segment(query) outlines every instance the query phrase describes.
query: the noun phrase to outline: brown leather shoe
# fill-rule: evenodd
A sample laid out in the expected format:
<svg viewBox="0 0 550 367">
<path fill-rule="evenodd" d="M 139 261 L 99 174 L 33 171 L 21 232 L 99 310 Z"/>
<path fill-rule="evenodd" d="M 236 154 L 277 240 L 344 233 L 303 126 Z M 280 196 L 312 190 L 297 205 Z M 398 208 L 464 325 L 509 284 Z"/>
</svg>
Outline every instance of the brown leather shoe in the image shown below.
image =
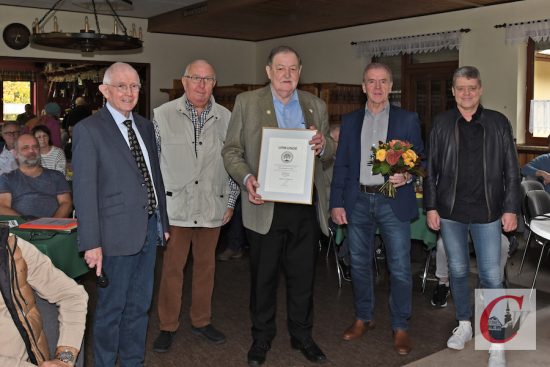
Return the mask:
<svg viewBox="0 0 550 367">
<path fill-rule="evenodd" d="M 343 339 L 348 341 L 353 340 L 359 338 L 364 335 L 365 332 L 374 328 L 376 323 L 372 320 L 365 322 L 361 320 L 356 320 L 344 333 L 342 337 Z"/>
<path fill-rule="evenodd" d="M 394 348 L 400 356 L 401 355 L 406 355 L 410 353 L 411 349 L 411 345 L 408 333 L 407 331 L 401 329 L 397 329 L 399 330 L 394 331 Z"/>
</svg>

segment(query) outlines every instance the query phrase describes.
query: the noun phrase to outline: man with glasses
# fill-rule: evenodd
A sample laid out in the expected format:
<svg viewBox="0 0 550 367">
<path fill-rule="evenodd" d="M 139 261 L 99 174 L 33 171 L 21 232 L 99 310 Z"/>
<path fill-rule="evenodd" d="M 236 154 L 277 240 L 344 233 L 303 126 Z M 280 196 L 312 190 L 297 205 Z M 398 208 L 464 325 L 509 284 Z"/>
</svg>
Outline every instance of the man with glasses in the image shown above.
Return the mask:
<svg viewBox="0 0 550 367">
<path fill-rule="evenodd" d="M 511 123 L 502 113 L 483 108 L 480 102 L 483 91 L 479 70 L 471 66 L 464 66 L 457 69 L 453 76 L 452 91 L 457 107 L 435 116 L 429 139 L 428 174 L 424 181 L 424 201 L 428 226 L 434 230 L 440 230 L 448 260 L 451 290 L 455 305 L 458 323 L 447 343 L 448 348 L 461 350 L 472 337 L 470 296 L 471 298 L 468 233 L 473 237 L 481 288 L 493 289 L 502 288 L 501 255 L 501 231 L 510 232 L 516 229 L 520 203 L 520 191 L 519 168 L 513 136 Z M 491 344 L 488 367 L 506 366 L 505 357 L 502 344 Z"/>
<path fill-rule="evenodd" d="M 242 201 L 243 222 L 250 245 L 251 284 L 250 301 L 253 343 L 247 355 L 249 366 L 257 366 L 264 363 L 276 331 L 276 301 L 279 270 L 285 270 L 287 292 L 287 324 L 292 348 L 300 350 L 307 359 L 316 363 L 326 362 L 326 356 L 312 339 L 314 270 L 320 232 L 316 209 L 313 205 L 265 202 L 256 191 L 259 186 L 257 179 L 259 165 L 262 127 L 273 127 L 299 129 L 314 129 L 318 131 L 309 143 L 316 156 L 314 183 L 319 196 L 326 191 L 326 181 L 323 176 L 322 163 L 333 158 L 335 149 L 334 141 L 330 138 L 327 109 L 323 101 L 309 93 L 297 90 L 302 65 L 298 52 L 287 46 L 280 46 L 273 49 L 268 56 L 266 71 L 271 83 L 263 88 L 237 95 L 224 148 L 222 152 L 226 169 L 241 186 L 242 194 L 247 196 Z"/>
<path fill-rule="evenodd" d="M 216 344 L 225 343 L 225 336 L 211 324 L 211 303 L 214 284 L 215 252 L 221 226 L 227 223 L 232 217 L 236 199 L 239 194 L 238 187 L 229 177 L 224 167 L 221 152 L 231 114 L 226 108 L 216 103 L 212 95 L 216 80 L 214 68 L 205 60 L 195 60 L 186 67 L 182 80 L 185 93 L 182 97 L 164 104 L 154 110 L 154 122 L 160 153 L 161 172 L 165 181 L 171 238 L 164 253 L 158 304 L 160 334 L 154 342 L 153 350 L 157 352 L 167 352 L 180 323 L 184 269 L 191 249 L 193 256 L 193 267 L 190 315 L 192 332 Z"/>
<path fill-rule="evenodd" d="M 20 126 L 15 122 L 5 122 L 2 126 L 2 136 L 4 143 L 0 147 L 0 175 L 6 173 L 13 171 L 17 168 L 17 163 L 15 159 L 14 144 L 20 132 Z"/>
<path fill-rule="evenodd" d="M 148 314 L 152 298 L 157 244 L 164 244 L 168 239 L 168 221 L 166 210 L 165 191 L 159 163 L 153 125 L 150 121 L 132 112 L 138 102 L 140 82 L 137 72 L 129 64 L 116 62 L 105 71 L 103 83 L 98 87 L 108 103 L 100 111 L 75 125 L 73 137 L 73 178 L 74 200 L 79 223 L 78 234 L 79 251 L 84 251 L 84 258 L 90 268 L 96 268 L 95 274 L 108 279 L 108 285 L 101 281 L 98 286 L 93 335 L 94 367 L 114 367 L 118 358 L 120 366 L 142 366 L 144 361 Z"/>
</svg>

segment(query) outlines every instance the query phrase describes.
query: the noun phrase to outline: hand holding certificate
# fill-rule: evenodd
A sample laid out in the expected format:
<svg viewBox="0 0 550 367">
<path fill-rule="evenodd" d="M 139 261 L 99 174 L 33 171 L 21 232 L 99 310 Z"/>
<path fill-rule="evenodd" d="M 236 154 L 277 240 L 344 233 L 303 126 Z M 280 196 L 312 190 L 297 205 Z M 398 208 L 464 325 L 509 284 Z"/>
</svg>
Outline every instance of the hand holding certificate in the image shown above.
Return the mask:
<svg viewBox="0 0 550 367">
<path fill-rule="evenodd" d="M 316 134 L 317 130 L 264 128 L 262 132 L 262 139 L 258 177 L 259 187 L 256 192 L 266 201 L 273 201 L 306 204 L 312 204 L 314 161 L 315 154 L 309 143 Z"/>
</svg>

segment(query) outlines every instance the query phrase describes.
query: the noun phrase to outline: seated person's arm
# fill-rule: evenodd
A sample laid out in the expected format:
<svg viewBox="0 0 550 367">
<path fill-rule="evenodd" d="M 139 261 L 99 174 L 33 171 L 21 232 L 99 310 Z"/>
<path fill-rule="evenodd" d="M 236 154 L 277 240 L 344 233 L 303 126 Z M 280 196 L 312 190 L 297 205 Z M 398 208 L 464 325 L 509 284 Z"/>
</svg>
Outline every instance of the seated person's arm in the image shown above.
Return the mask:
<svg viewBox="0 0 550 367">
<path fill-rule="evenodd" d="M 70 351 L 76 360 L 82 342 L 86 320 L 88 296 L 84 288 L 55 267 L 49 259 L 30 243 L 18 237 L 17 241 L 28 268 L 27 281 L 39 296 L 58 306 L 59 337 L 58 341 L 47 341 L 51 343 L 57 343 L 56 354 L 66 350 Z M 51 355 L 49 363 L 45 362 L 40 366 L 67 366 L 57 360 L 55 355 Z"/>
<path fill-rule="evenodd" d="M 21 367 L 35 367 L 37 366 L 29 362 L 18 360 L 19 359 L 13 357 L 5 356 L 0 355 L 0 366 Z"/>
<path fill-rule="evenodd" d="M 20 216 L 22 215 L 11 208 L 12 202 L 12 197 L 11 193 L 7 192 L 3 192 L 5 193 L 0 193 L 0 215 L 7 215 Z"/>
<path fill-rule="evenodd" d="M 73 209 L 72 202 L 71 194 L 68 192 L 57 195 L 57 199 L 59 206 L 57 210 L 54 214 L 53 217 L 60 218 L 65 218 L 70 217 L 70 213 L 71 213 Z"/>
<path fill-rule="evenodd" d="M 550 173 L 547 171 L 550 171 L 550 154 L 544 154 L 537 157 L 525 165 L 521 170 L 521 174 L 524 176 L 532 176 L 541 177 L 546 185 L 550 183 Z"/>
</svg>

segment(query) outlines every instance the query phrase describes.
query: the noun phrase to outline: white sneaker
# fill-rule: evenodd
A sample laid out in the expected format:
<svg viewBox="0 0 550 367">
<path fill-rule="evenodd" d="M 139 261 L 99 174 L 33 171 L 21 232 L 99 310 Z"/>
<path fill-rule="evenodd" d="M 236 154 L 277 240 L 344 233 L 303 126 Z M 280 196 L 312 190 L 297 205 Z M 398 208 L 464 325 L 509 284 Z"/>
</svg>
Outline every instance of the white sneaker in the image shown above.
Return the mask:
<svg viewBox="0 0 550 367">
<path fill-rule="evenodd" d="M 489 350 L 489 354 L 488 367 L 506 367 L 505 351 L 501 349 L 496 349 L 494 350 Z"/>
<path fill-rule="evenodd" d="M 453 331 L 453 335 L 448 339 L 447 343 L 447 347 L 452 349 L 461 350 L 464 348 L 465 343 L 472 339 L 472 332 L 471 323 L 467 321 L 460 321 L 458 326 Z"/>
</svg>

